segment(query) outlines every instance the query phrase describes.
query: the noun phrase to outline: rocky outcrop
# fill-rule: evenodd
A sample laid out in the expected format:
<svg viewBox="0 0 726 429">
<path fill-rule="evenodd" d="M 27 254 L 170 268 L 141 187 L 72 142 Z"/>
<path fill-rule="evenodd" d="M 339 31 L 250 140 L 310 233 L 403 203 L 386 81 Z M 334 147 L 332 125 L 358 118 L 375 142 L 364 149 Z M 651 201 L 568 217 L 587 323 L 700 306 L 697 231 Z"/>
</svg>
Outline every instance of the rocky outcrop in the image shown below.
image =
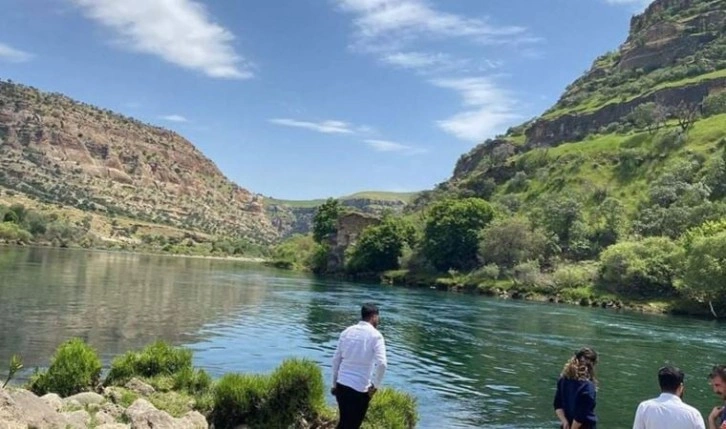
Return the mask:
<svg viewBox="0 0 726 429">
<path fill-rule="evenodd" d="M 726 89 L 726 78 L 707 80 L 700 83 L 671 88 L 662 89 L 626 102 L 614 103 L 609 104 L 591 113 L 566 114 L 553 119 L 544 118 L 536 121 L 526 131 L 527 148 L 547 146 L 555 146 L 565 142 L 571 142 L 580 141 L 610 124 L 622 121 L 637 106 L 644 103 L 654 102 L 665 107 L 677 107 L 680 103 L 693 104 L 699 104 L 709 93 Z"/>
<path fill-rule="evenodd" d="M 125 429 L 205 429 L 209 426 L 204 416 L 196 411 L 190 411 L 179 418 L 175 418 L 165 412 L 158 409 L 144 398 L 137 399 L 126 409 L 113 401 L 118 399 L 111 395 L 103 396 L 89 392 L 62 399 L 54 394 L 45 395 L 41 398 L 26 390 L 20 389 L 0 389 L 0 429 L 29 429 L 33 428 L 54 429 L 84 429 L 88 428 Z"/>
<path fill-rule="evenodd" d="M 344 269 L 345 252 L 349 247 L 355 244 L 362 231 L 371 226 L 377 225 L 382 221 L 379 217 L 358 212 L 349 212 L 340 216 L 337 223 L 337 232 L 328 237 L 328 244 L 331 250 L 328 261 L 328 271 L 335 272 Z"/>
<path fill-rule="evenodd" d="M 89 211 L 122 215 L 141 220 L 165 224 L 200 232 L 246 238 L 254 242 L 269 242 L 277 239 L 277 233 L 262 209 L 260 198 L 228 180 L 215 165 L 187 140 L 173 132 L 79 102 L 58 94 L 43 93 L 33 88 L 0 81 L 0 185 L 29 195 L 46 202 L 59 203 Z"/>
</svg>

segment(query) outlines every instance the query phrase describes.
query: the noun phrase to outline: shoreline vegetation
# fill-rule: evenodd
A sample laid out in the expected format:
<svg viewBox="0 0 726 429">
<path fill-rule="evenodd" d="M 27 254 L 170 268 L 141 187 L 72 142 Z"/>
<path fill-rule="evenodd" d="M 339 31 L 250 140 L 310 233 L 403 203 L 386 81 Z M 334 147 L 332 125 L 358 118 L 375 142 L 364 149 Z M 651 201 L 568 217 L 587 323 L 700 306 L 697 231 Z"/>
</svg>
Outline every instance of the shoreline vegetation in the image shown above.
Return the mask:
<svg viewBox="0 0 726 429">
<path fill-rule="evenodd" d="M 192 350 L 170 346 L 163 342 L 156 342 L 139 351 L 131 351 L 115 358 L 102 378 L 102 365 L 96 351 L 80 339 L 74 338 L 60 345 L 46 370 L 36 370 L 24 388 L 11 385 L 0 388 L 0 420 L 11 425 L 38 427 L 118 429 L 133 427 L 174 427 L 194 429 L 201 428 L 229 429 L 241 426 L 252 428 L 286 427 L 302 429 L 333 429 L 337 421 L 337 411 L 327 405 L 325 396 L 327 391 L 321 369 L 315 362 L 305 359 L 287 359 L 269 374 L 225 374 L 215 381 L 202 369 L 192 367 Z M 392 388 L 384 388 L 374 396 L 363 429 L 413 429 L 418 421 L 416 399 Z M 8 380 L 22 367 L 22 358 L 15 356 L 11 362 Z"/>
</svg>

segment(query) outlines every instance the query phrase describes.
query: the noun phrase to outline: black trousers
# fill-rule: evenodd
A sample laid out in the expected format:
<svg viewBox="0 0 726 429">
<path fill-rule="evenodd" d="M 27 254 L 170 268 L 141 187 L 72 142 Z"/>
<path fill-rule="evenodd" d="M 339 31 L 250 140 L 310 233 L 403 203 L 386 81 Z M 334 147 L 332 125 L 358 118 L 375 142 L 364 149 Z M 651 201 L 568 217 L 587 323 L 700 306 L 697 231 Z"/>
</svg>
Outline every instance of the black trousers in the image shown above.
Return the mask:
<svg viewBox="0 0 726 429">
<path fill-rule="evenodd" d="M 351 388 L 338 383 L 336 386 L 336 398 L 338 403 L 340 419 L 336 429 L 360 429 L 368 409 L 370 401 L 370 395 L 367 393 L 362 393 Z"/>
</svg>

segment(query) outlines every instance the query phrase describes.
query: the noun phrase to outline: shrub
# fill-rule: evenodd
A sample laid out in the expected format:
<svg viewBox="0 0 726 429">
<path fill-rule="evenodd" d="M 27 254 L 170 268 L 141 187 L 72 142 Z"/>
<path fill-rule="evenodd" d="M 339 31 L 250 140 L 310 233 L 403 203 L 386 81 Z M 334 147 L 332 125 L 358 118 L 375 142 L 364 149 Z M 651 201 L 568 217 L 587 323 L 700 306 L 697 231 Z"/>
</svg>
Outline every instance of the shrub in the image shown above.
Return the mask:
<svg viewBox="0 0 726 429">
<path fill-rule="evenodd" d="M 708 221 L 697 227 L 692 228 L 685 232 L 681 238 L 680 242 L 686 252 L 690 251 L 693 243 L 698 239 L 715 235 L 726 231 L 726 219 L 720 219 L 716 221 Z"/>
<path fill-rule="evenodd" d="M 392 389 L 385 388 L 376 393 L 372 399 L 362 429 L 411 429 L 415 428 L 418 421 L 417 405 L 415 398 L 407 394 L 396 391 Z"/>
<path fill-rule="evenodd" d="M 703 104 L 703 112 L 705 117 L 726 113 L 726 90 L 718 93 L 710 95 L 704 99 Z"/>
<path fill-rule="evenodd" d="M 540 286 L 541 280 L 541 275 L 539 263 L 536 261 L 528 261 L 519 264 L 513 268 L 513 277 L 517 284 L 527 287 L 533 287 Z"/>
<path fill-rule="evenodd" d="M 424 233 L 423 252 L 427 259 L 440 271 L 446 271 L 450 269 L 471 269 L 477 265 L 477 256 L 478 242 L 480 231 L 493 219 L 493 208 L 485 201 L 474 197 L 461 200 L 445 200 L 433 205 L 429 211 Z"/>
<path fill-rule="evenodd" d="M 495 281 L 499 279 L 500 273 L 500 268 L 495 264 L 489 264 L 473 272 L 469 276 L 470 280 L 475 281 Z"/>
<path fill-rule="evenodd" d="M 212 384 L 212 379 L 203 369 L 195 370 L 190 367 L 186 367 L 178 371 L 173 380 L 173 390 L 183 390 L 193 394 L 198 394 L 203 393 L 209 390 Z"/>
<path fill-rule="evenodd" d="M 252 427 L 263 427 L 253 425 L 255 417 L 259 418 L 260 413 L 264 404 L 270 383 L 269 377 L 254 375 L 227 374 L 217 382 L 213 390 L 213 404 L 212 421 L 215 427 L 223 429 L 233 428 L 246 423 Z"/>
<path fill-rule="evenodd" d="M 153 377 L 161 375 L 174 375 L 183 370 L 192 368 L 192 351 L 182 348 L 175 348 L 166 343 L 160 341 L 148 346 L 140 352 L 129 352 L 117 358 L 112 362 L 111 369 L 105 381 L 105 385 L 117 385 L 124 384 L 134 376 L 147 377 Z"/>
<path fill-rule="evenodd" d="M 552 275 L 553 283 L 557 289 L 573 289 L 592 285 L 597 276 L 597 265 L 593 264 L 587 264 L 584 263 L 576 265 L 567 265 L 558 267 Z"/>
<path fill-rule="evenodd" d="M 685 264 L 685 286 L 692 296 L 698 300 L 717 301 L 723 301 L 726 296 L 726 231 L 722 231 L 710 236 L 701 236 L 695 237 L 689 247 Z"/>
<path fill-rule="evenodd" d="M 27 231 L 23 229 L 15 223 L 9 222 L 2 222 L 0 225 L 0 240 L 27 243 L 32 240 L 32 235 Z"/>
<path fill-rule="evenodd" d="M 479 248 L 479 257 L 482 262 L 495 264 L 503 268 L 510 268 L 516 265 L 529 260 L 539 260 L 545 256 L 548 240 L 547 236 L 540 230 L 534 230 L 527 219 L 515 217 L 497 221 L 484 230 Z"/>
<path fill-rule="evenodd" d="M 348 271 L 354 273 L 378 273 L 399 268 L 399 260 L 406 245 L 413 245 L 415 233 L 414 225 L 404 219 L 387 216 L 380 225 L 372 226 L 363 230 L 357 243 L 351 250 L 347 265 Z"/>
<path fill-rule="evenodd" d="M 71 339 L 60 346 L 56 351 L 47 372 L 38 372 L 32 377 L 29 388 L 38 395 L 42 395 L 52 392 L 64 397 L 92 389 L 98 384 L 101 370 L 101 362 L 95 350 L 80 339 Z"/>
<path fill-rule="evenodd" d="M 317 416 L 325 406 L 325 389 L 322 372 L 316 363 L 309 360 L 292 359 L 286 361 L 272 373 L 269 396 L 266 402 L 264 412 L 266 427 L 289 427 L 302 417 L 309 421 Z"/>
<path fill-rule="evenodd" d="M 607 291 L 633 297 L 646 298 L 669 296 L 675 293 L 673 282 L 679 270 L 679 259 L 682 255 L 682 249 L 666 237 L 653 237 L 640 241 L 619 243 L 610 247 L 603 252 L 600 259 L 601 265 L 598 276 L 598 281 Z"/>
</svg>

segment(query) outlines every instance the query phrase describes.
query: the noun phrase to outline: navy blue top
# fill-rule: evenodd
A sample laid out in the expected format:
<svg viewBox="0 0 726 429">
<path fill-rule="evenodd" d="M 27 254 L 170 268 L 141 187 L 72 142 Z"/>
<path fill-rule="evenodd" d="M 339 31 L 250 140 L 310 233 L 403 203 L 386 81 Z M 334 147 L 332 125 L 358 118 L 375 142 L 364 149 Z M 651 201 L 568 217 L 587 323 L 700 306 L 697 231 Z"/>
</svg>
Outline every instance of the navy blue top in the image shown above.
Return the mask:
<svg viewBox="0 0 726 429">
<path fill-rule="evenodd" d="M 575 420 L 581 423 L 585 429 L 596 429 L 597 418 L 595 413 L 596 399 L 596 389 L 594 383 L 590 381 L 574 380 L 563 378 L 559 378 L 557 385 L 557 391 L 554 400 L 554 408 L 563 410 L 567 419 L 570 424 Z"/>
</svg>

